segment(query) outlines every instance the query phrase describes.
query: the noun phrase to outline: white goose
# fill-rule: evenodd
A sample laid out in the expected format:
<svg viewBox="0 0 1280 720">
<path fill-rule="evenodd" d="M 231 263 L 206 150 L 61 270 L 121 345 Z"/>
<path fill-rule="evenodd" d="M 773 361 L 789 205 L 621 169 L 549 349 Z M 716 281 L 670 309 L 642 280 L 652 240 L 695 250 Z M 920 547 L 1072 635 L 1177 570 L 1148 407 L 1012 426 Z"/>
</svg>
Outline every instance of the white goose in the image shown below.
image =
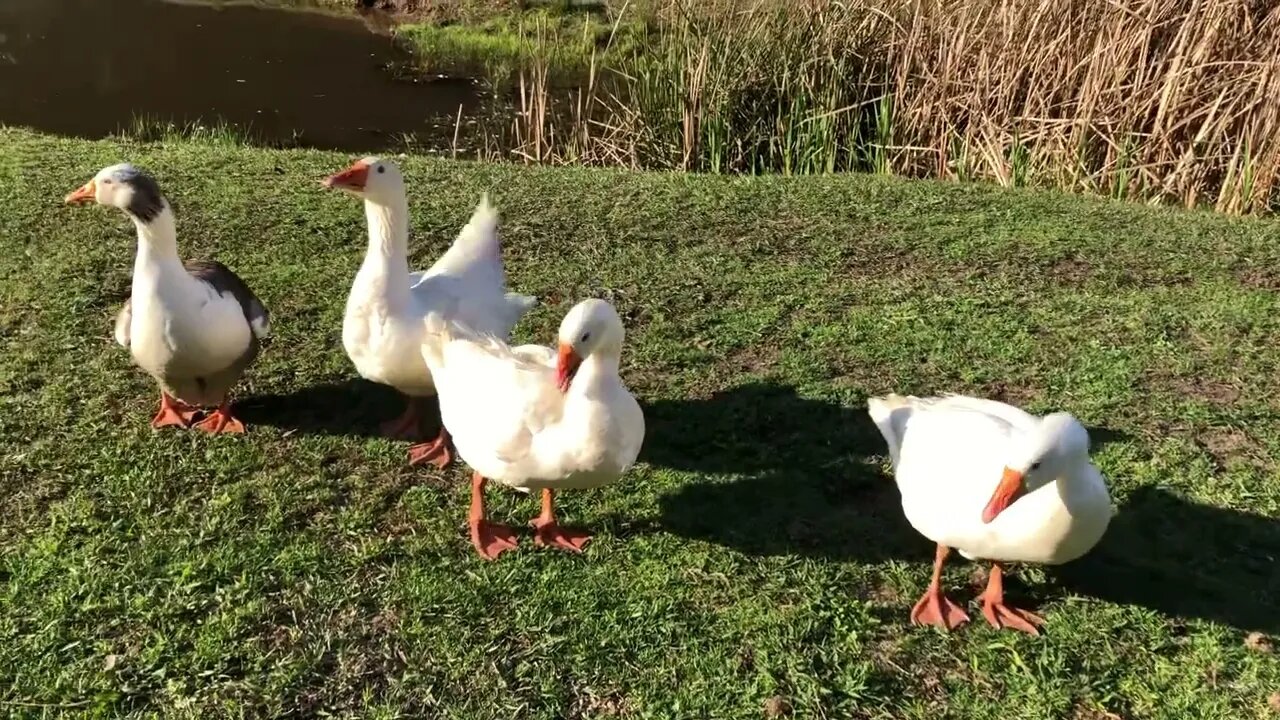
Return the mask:
<svg viewBox="0 0 1280 720">
<path fill-rule="evenodd" d="M 537 302 L 534 297 L 507 293 L 497 227 L 497 214 L 484 197 L 448 251 L 427 271 L 410 273 L 407 260 L 409 214 L 403 177 L 396 164 L 384 158 L 367 157 L 325 180 L 326 187 L 342 189 L 364 199 L 369 239 L 366 256 L 354 280 L 346 305 L 343 327 L 343 345 L 362 378 L 394 387 L 409 398 L 405 413 L 381 426 L 392 437 L 419 440 L 423 400 L 436 393 L 436 383 L 423 359 L 421 349 L 426 313 L 448 307 L 456 309 L 456 318 L 477 329 L 505 338 L 522 315 Z M 445 423 L 435 441 L 417 443 L 410 448 L 410 464 L 430 462 L 442 468 L 452 463 L 449 431 Z"/>
<path fill-rule="evenodd" d="M 542 511 L 534 523 L 536 543 L 579 552 L 591 536 L 559 526 L 555 519 L 553 493 L 558 490 L 596 487 L 618 480 L 635 462 L 646 431 L 642 409 L 618 376 L 624 329 L 619 316 L 608 302 L 593 299 L 580 302 L 563 318 L 558 335 L 558 350 L 532 344 L 512 348 L 496 336 L 474 332 L 432 315 L 422 353 L 438 383 L 442 420 L 450 428 L 459 455 L 474 469 L 469 523 L 472 543 L 483 558 L 492 559 L 517 545 L 511 529 L 485 520 L 484 491 L 487 478 L 521 491 L 542 490 Z"/>
<path fill-rule="evenodd" d="M 136 224 L 138 242 L 130 295 L 115 323 L 115 339 L 131 352 L 134 362 L 156 380 L 162 390 L 160 408 L 151 424 L 154 429 L 169 426 L 191 427 L 198 407 L 217 407 L 194 427 L 213 433 L 243 433 L 244 426 L 230 411 L 229 392 L 258 353 L 260 341 L 269 335 L 269 312 L 236 274 L 215 261 L 182 261 L 178 256 L 174 214 L 152 177 L 127 163 L 105 167 L 90 180 L 65 198 L 67 203 L 94 202 L 122 209 Z"/>
<path fill-rule="evenodd" d="M 940 583 L 943 564 L 953 547 L 968 559 L 985 559 L 994 562 L 983 599 L 983 615 L 994 628 L 1008 627 L 1037 635 L 1043 618 L 1004 604 L 1001 562 L 1061 564 L 1082 556 L 1098 543 L 1111 521 L 1111 501 L 1103 477 L 1090 460 L 1088 431 L 1067 412 L 1037 417 L 1001 402 L 956 395 L 924 398 L 890 395 L 868 399 L 869 413 L 888 444 L 905 515 L 915 529 L 938 545 L 931 584 L 910 615 L 914 624 L 932 624 L 950 630 L 969 620 L 965 612 L 943 595 Z"/>
</svg>

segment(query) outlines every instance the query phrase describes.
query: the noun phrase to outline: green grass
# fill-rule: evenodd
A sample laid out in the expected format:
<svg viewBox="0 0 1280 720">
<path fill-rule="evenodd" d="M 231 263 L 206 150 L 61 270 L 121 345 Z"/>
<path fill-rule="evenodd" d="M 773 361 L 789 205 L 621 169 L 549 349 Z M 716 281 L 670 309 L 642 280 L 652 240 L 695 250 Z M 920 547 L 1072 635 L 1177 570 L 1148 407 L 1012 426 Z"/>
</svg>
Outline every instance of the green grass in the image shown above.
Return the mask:
<svg viewBox="0 0 1280 720">
<path fill-rule="evenodd" d="M 1280 635 L 1280 490 L 1274 458 L 1280 457 L 1280 229 L 1276 224 L 1030 191 L 868 176 L 732 178 L 404 159 L 413 211 L 413 259 L 420 267 L 442 252 L 485 189 L 500 207 L 511 284 L 543 301 L 516 329 L 516 339 L 548 341 L 565 309 L 588 294 L 612 299 L 628 323 L 624 375 L 645 405 L 649 430 L 639 466 L 613 488 L 563 495 L 564 517 L 599 532 L 584 557 L 522 548 L 490 565 L 476 558 L 463 533 L 468 493 L 463 466 L 444 474 L 407 469 L 404 444 L 372 437 L 377 422 L 400 409 L 389 393 L 357 382 L 339 343 L 343 299 L 363 251 L 364 219 L 358 203 L 317 185 L 349 156 L 182 141 L 153 145 L 67 140 L 0 129 L 0 680 L 2 714 L 33 719 L 87 711 L 102 717 L 754 718 L 778 695 L 802 718 L 1265 718 L 1280 683 L 1278 655 L 1249 648 L 1249 631 Z M 1098 551 L 1066 569 L 1019 568 L 1014 587 L 1049 619 L 1049 635 L 1036 639 L 991 631 L 980 621 L 951 636 L 909 626 L 906 614 L 927 581 L 932 548 L 903 521 L 880 441 L 862 411 L 866 395 L 885 392 L 965 391 L 1015 400 L 1034 410 L 1069 409 L 1094 429 L 1095 459 L 1110 480 L 1119 513 Z M 241 273 L 273 309 L 274 339 L 239 391 L 245 438 L 150 431 L 156 391 L 110 338 L 113 315 L 128 291 L 134 233 L 116 210 L 63 207 L 61 197 L 105 165 L 127 159 L 154 170 L 176 207 L 183 253 L 219 257 Z M 494 517 L 519 524 L 537 513 L 528 496 L 491 490 Z M 978 565 L 956 562 L 945 577 L 954 599 L 975 596 Z"/>
<path fill-rule="evenodd" d="M 430 22 L 407 22 L 397 26 L 395 34 L 409 44 L 426 71 L 446 70 L 478 73 L 487 81 L 503 88 L 514 81 L 519 72 L 543 63 L 559 82 L 575 82 L 582 79 L 589 70 L 594 53 L 602 61 L 614 55 L 636 51 L 647 30 L 643 21 L 629 19 L 616 25 L 601 13 L 541 7 L 523 11 L 494 13 L 467 23 L 441 24 Z"/>
</svg>

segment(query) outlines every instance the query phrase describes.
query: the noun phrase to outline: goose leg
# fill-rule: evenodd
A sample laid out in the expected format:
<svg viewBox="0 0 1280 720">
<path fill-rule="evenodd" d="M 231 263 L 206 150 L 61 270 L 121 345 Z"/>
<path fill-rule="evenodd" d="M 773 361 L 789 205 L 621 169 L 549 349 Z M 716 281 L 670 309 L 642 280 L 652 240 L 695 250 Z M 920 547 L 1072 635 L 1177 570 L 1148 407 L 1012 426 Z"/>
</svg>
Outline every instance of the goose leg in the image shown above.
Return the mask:
<svg viewBox="0 0 1280 720">
<path fill-rule="evenodd" d="M 939 544 L 937 548 L 931 583 L 921 598 L 913 608 L 910 616 L 913 624 L 920 625 L 932 625 L 950 631 L 969 621 L 967 614 L 943 594 L 941 587 L 941 575 L 944 564 L 951 551 L 947 546 Z"/>
<path fill-rule="evenodd" d="M 385 422 L 381 423 L 380 427 L 384 435 L 395 439 L 414 440 L 420 437 L 421 407 L 421 399 L 410 396 L 407 400 L 407 406 L 400 416 Z"/>
<path fill-rule="evenodd" d="M 555 546 L 579 554 L 592 536 L 584 531 L 568 529 L 559 525 L 554 514 L 553 491 L 545 488 L 542 492 L 542 508 L 541 513 L 532 523 L 535 529 L 535 544 L 539 546 Z"/>
<path fill-rule="evenodd" d="M 982 611 L 989 624 L 997 629 L 1008 628 L 1034 635 L 1039 635 L 1038 627 L 1044 624 L 1044 618 L 1030 612 L 1005 605 L 1002 579 L 1003 571 L 999 563 L 992 565 L 987 587 L 981 596 L 983 603 Z"/>
<path fill-rule="evenodd" d="M 229 399 L 225 398 L 215 411 L 198 423 L 194 427 L 200 430 L 214 434 L 222 433 L 235 434 L 243 434 L 246 430 L 242 422 L 231 413 Z"/>
<path fill-rule="evenodd" d="M 429 463 L 442 470 L 448 467 L 453 461 L 453 454 L 451 448 L 451 437 L 447 429 L 442 426 L 436 439 L 427 442 L 414 444 L 409 449 L 409 462 L 411 466 L 416 466 Z"/>
<path fill-rule="evenodd" d="M 472 479 L 472 497 L 469 515 L 469 525 L 470 537 L 473 545 L 482 558 L 494 561 L 502 552 L 517 548 L 516 538 L 510 527 L 488 522 L 485 514 L 484 494 L 486 479 L 476 471 Z"/>
<path fill-rule="evenodd" d="M 152 418 L 151 427 L 155 429 L 172 426 L 189 428 L 196 411 L 162 390 L 159 412 Z"/>
</svg>

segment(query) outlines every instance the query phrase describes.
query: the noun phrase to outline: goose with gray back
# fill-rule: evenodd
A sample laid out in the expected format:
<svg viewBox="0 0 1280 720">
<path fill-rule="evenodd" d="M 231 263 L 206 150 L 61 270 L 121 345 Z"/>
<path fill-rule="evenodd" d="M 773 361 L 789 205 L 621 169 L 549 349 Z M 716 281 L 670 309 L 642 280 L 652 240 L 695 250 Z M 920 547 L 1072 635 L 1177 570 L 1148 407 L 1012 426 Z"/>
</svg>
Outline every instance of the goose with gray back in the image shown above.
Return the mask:
<svg viewBox="0 0 1280 720">
<path fill-rule="evenodd" d="M 121 209 L 136 225 L 138 243 L 130 295 L 115 322 L 115 339 L 130 352 L 135 363 L 154 378 L 161 388 L 160 408 L 151 423 L 154 429 L 170 426 L 191 427 L 213 433 L 244 433 L 244 424 L 231 413 L 229 393 L 259 352 L 260 342 L 270 334 L 268 310 L 239 276 L 220 262 L 209 260 L 182 261 L 178 254 L 174 213 L 152 176 L 127 163 L 106 167 L 64 199 L 71 204 L 94 202 Z M 196 418 L 202 408 L 216 408 L 197 423 Z"/>
</svg>

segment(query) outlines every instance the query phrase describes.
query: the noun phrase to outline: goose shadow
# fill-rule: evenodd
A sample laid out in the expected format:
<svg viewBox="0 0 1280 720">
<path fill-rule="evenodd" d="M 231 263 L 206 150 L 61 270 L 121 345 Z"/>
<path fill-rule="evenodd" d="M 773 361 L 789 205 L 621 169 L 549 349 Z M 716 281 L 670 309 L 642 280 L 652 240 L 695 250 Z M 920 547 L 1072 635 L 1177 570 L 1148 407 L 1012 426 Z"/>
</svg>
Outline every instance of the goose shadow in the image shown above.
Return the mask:
<svg viewBox="0 0 1280 720">
<path fill-rule="evenodd" d="M 237 402 L 235 412 L 248 425 L 260 425 L 310 435 L 331 435 L 361 437 L 383 437 L 379 424 L 397 416 L 405 410 L 405 397 L 390 387 L 358 378 L 349 378 L 339 381 L 321 383 L 286 392 L 248 396 Z M 434 398 L 428 404 L 424 425 L 424 439 L 439 428 L 438 410 Z"/>
<path fill-rule="evenodd" d="M 897 488 L 882 467 L 888 450 L 862 405 L 852 407 L 802 396 L 793 388 L 763 382 L 735 387 L 702 399 L 653 401 L 644 406 L 649 433 L 640 458 L 652 466 L 715 476 L 675 488 L 660 497 L 657 528 L 685 538 L 714 543 L 755 557 L 787 555 L 860 562 L 903 560 L 927 564 L 932 557 L 932 545 L 910 527 L 902 513 Z M 1046 599 L 1072 593 L 1124 605 L 1144 607 L 1171 617 L 1211 620 L 1242 629 L 1280 632 L 1280 573 L 1280 520 L 1196 503 L 1154 486 L 1143 486 L 1124 498 L 1099 546 L 1080 560 L 1047 570 L 1052 581 L 1037 594 Z M 1089 430 L 1093 450 L 1131 439 L 1125 432 L 1093 426 Z"/>
<path fill-rule="evenodd" d="M 1213 621 L 1242 630 L 1280 634 L 1280 519 L 1197 503 L 1159 487 L 1147 485 L 1134 490 L 1123 500 L 1103 539 L 1091 553 L 1076 561 L 1050 570 L 1050 575 L 1063 590 L 1120 604 L 1144 607 L 1169 616 Z"/>
<path fill-rule="evenodd" d="M 881 470 L 884 442 L 864 409 L 800 395 L 795 388 L 768 383 L 751 383 L 724 390 L 705 398 L 661 400 L 644 405 L 647 433 L 640 459 L 650 465 L 712 476 L 676 488 L 659 498 L 659 527 L 676 535 L 725 546 L 747 554 L 763 556 L 791 555 L 874 562 L 892 558 L 926 558 L 929 544 L 912 529 L 902 515 L 896 485 Z"/>
</svg>

